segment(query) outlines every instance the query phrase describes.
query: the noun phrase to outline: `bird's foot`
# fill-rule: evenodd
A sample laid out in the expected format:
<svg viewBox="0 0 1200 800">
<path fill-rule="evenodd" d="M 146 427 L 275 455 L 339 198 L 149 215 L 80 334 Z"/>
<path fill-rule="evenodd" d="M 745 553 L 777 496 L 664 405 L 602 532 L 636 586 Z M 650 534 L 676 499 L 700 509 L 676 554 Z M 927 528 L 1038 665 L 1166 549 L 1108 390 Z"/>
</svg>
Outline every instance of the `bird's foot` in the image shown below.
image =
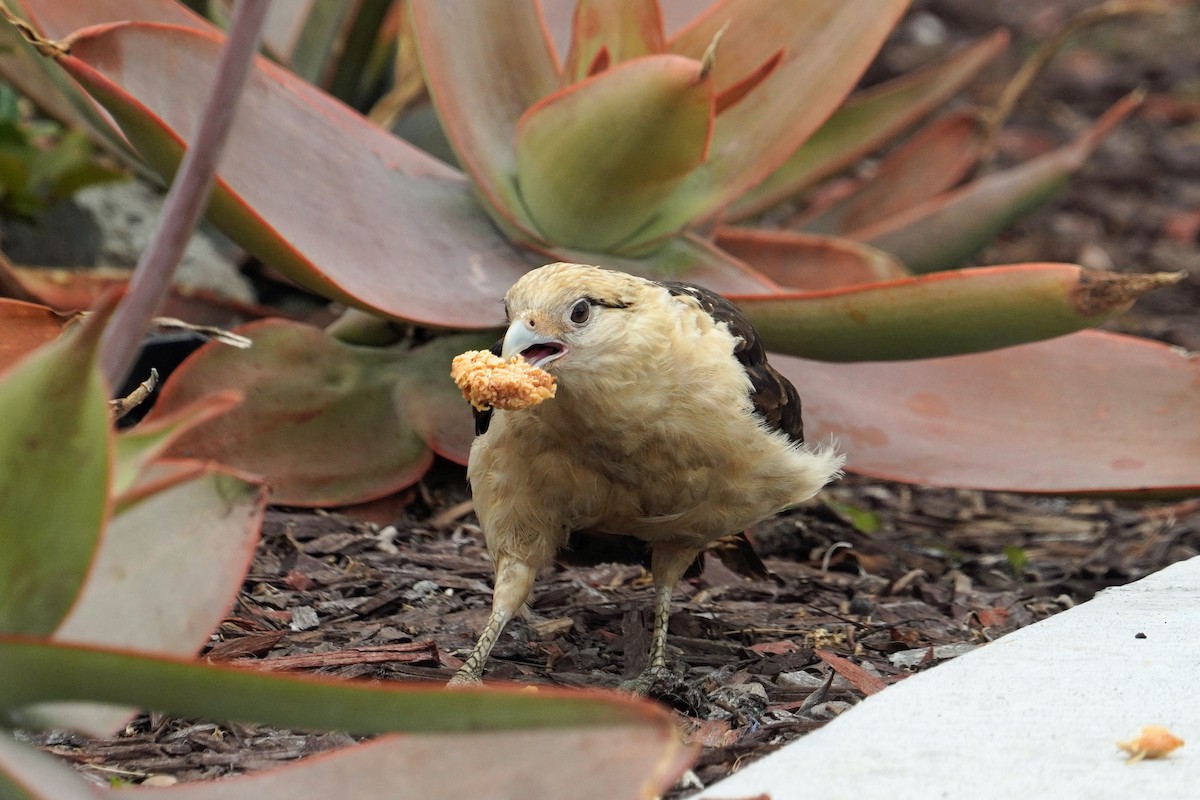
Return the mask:
<svg viewBox="0 0 1200 800">
<path fill-rule="evenodd" d="M 479 673 L 474 671 L 460 669 L 450 680 L 447 684 L 447 688 L 455 688 L 481 686 L 483 682 Z"/>
<path fill-rule="evenodd" d="M 632 679 L 621 682 L 618 686 L 619 690 L 641 697 L 649 696 L 652 690 L 657 689 L 663 690 L 655 694 L 668 693 L 681 681 L 677 675 L 662 665 L 648 667 L 639 675 Z"/>
</svg>

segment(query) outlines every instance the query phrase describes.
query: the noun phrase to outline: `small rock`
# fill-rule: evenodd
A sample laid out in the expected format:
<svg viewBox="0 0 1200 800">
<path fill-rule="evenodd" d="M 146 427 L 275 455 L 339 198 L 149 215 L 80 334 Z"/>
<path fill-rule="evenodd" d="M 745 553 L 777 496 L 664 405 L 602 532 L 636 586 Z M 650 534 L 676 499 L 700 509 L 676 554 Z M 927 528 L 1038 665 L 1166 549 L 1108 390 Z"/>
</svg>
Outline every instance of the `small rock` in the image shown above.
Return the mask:
<svg viewBox="0 0 1200 800">
<path fill-rule="evenodd" d="M 311 630 L 317 628 L 319 624 L 319 618 L 315 609 L 310 606 L 300 606 L 292 609 L 292 618 L 289 627 L 292 631 L 300 631 Z"/>
<path fill-rule="evenodd" d="M 914 667 L 922 663 L 929 652 L 930 648 L 925 647 L 901 651 L 890 655 L 889 660 L 894 666 L 903 667 Z M 940 645 L 933 647 L 933 659 L 938 661 L 953 658 L 976 649 L 978 645 L 967 643 L 956 643 L 952 644 Z"/>
</svg>

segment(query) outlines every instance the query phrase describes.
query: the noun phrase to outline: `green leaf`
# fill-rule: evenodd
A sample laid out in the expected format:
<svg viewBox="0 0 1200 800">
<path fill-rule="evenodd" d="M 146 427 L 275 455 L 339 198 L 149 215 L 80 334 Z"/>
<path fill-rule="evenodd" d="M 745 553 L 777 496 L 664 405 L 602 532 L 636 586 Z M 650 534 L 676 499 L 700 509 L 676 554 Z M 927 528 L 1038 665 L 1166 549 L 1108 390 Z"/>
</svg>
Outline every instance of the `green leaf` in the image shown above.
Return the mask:
<svg viewBox="0 0 1200 800">
<path fill-rule="evenodd" d="M 772 364 L 793 382 L 803 398 L 806 435 L 813 442 L 835 437 L 851 471 L 877 478 L 930 485 L 1006 491 L 1166 497 L 1200 495 L 1200 359 L 1156 342 L 1097 331 L 1084 331 L 1046 341 L 972 355 L 899 362 L 835 364 L 772 355 Z"/>
<path fill-rule="evenodd" d="M 0 631 L 29 634 L 49 633 L 66 613 L 82 583 L 108 513 L 111 435 L 105 388 L 94 360 L 100 334 L 112 308 L 110 304 L 55 342 L 45 345 L 0 375 L 0 554 Z"/>
<path fill-rule="evenodd" d="M 362 735 L 400 731 L 419 733 L 649 724 L 670 726 L 669 718 L 658 707 L 611 693 L 519 688 L 482 687 L 448 690 L 438 684 L 350 681 L 265 673 L 257 669 L 232 667 L 110 649 L 0 636 L 0 715 L 37 703 L 86 701 L 135 706 L 183 716 L 252 721 L 282 727 L 339 730 Z"/>
<path fill-rule="evenodd" d="M 652 221 L 660 204 L 706 156 L 712 125 L 714 102 L 712 83 L 704 78 L 701 62 L 676 56 L 648 56 L 621 64 L 548 97 L 529 108 L 518 123 L 515 142 L 519 195 L 540 233 L 558 246 L 618 252 Z"/>
<path fill-rule="evenodd" d="M 988 244 L 1007 225 L 1052 197 L 1083 164 L 1106 134 L 1138 105 L 1140 99 L 1130 95 L 1112 107 L 1087 131 L 1071 143 L 1016 167 L 982 177 L 962 187 L 849 234 L 854 238 L 896 255 L 913 273 L 926 273 L 958 266 Z"/>
<path fill-rule="evenodd" d="M 1023 264 L 969 269 L 824 291 L 784 295 L 731 297 L 751 319 L 769 349 L 788 354 L 833 361 L 900 360 L 961 354 L 999 348 L 1058 336 L 1096 325 L 1126 310 L 1138 296 L 1151 289 L 1178 281 L 1178 274 L 1126 275 L 1089 271 L 1069 264 Z"/>
<path fill-rule="evenodd" d="M 822 496 L 822 503 L 831 510 L 839 517 L 863 534 L 870 535 L 879 531 L 882 525 L 880 517 L 877 513 L 851 505 L 837 502 L 826 496 Z"/>
<path fill-rule="evenodd" d="M 1006 31 L 1000 30 L 952 54 L 944 60 L 855 94 L 772 174 L 744 194 L 727 209 L 726 220 L 736 222 L 758 214 L 822 180 L 843 170 L 899 135 L 959 91 L 1007 47 L 1009 37 Z"/>
</svg>

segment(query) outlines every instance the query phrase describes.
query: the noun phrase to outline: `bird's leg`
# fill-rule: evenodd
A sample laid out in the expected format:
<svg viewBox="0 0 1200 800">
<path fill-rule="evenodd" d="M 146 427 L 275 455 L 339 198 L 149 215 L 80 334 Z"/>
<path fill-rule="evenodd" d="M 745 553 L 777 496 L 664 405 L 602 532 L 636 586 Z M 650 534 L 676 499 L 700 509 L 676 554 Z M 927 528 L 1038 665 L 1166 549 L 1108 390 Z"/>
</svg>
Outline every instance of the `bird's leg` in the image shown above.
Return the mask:
<svg viewBox="0 0 1200 800">
<path fill-rule="evenodd" d="M 657 679 L 667 673 L 666 662 L 666 641 L 672 595 L 675 586 L 697 555 L 696 548 L 665 544 L 657 544 L 652 549 L 651 566 L 655 588 L 655 605 L 649 664 L 638 677 L 620 684 L 621 689 L 641 695 L 646 695 Z"/>
<path fill-rule="evenodd" d="M 457 686 L 479 684 L 487 658 L 506 624 L 523 605 L 531 591 L 537 571 L 526 563 L 507 557 L 500 557 L 497 562 L 491 615 L 470 655 L 449 682 L 448 686 Z"/>
</svg>

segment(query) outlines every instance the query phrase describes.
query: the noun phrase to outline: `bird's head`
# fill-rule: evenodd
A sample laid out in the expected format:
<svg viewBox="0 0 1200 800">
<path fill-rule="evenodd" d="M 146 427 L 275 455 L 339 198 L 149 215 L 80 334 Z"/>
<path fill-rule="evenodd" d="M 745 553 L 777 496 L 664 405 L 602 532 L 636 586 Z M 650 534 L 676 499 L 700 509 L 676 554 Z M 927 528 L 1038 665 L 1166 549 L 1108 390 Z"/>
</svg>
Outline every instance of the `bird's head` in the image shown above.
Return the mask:
<svg viewBox="0 0 1200 800">
<path fill-rule="evenodd" d="M 560 375 L 580 369 L 596 368 L 620 341 L 629 317 L 627 312 L 635 303 L 646 282 L 630 275 L 585 265 L 555 263 L 530 271 L 509 289 L 504 300 L 510 324 L 504 338 L 502 356 L 506 359 L 518 354 L 534 365 Z"/>
</svg>

